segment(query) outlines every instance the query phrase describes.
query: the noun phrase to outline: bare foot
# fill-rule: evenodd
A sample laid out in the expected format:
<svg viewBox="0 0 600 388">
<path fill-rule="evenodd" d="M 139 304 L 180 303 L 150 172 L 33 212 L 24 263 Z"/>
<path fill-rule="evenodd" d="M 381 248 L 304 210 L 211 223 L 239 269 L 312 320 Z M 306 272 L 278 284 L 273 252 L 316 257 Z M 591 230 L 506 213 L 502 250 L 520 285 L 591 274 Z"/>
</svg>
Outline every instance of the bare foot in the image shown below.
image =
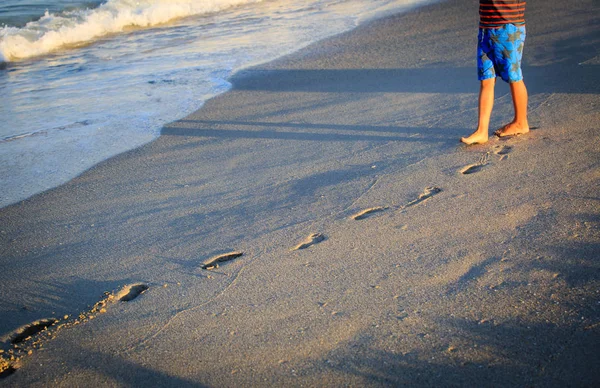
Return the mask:
<svg viewBox="0 0 600 388">
<path fill-rule="evenodd" d="M 512 136 L 520 135 L 529 132 L 529 127 L 527 123 L 521 124 L 515 122 L 511 122 L 494 132 L 495 135 L 499 137 Z"/>
<path fill-rule="evenodd" d="M 488 141 L 488 136 L 487 131 L 485 132 L 476 131 L 468 137 L 462 137 L 460 141 L 468 145 L 473 144 L 480 144 L 484 143 Z"/>
</svg>

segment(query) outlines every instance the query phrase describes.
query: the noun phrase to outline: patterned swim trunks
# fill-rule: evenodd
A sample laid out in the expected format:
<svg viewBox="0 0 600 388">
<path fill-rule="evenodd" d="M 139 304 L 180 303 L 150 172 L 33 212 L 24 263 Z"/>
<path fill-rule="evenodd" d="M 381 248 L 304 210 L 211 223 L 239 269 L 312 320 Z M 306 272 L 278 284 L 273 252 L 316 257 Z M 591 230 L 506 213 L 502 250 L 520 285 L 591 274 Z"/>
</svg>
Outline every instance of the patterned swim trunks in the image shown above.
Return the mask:
<svg viewBox="0 0 600 388">
<path fill-rule="evenodd" d="M 507 24 L 497 29 L 479 29 L 477 54 L 478 78 L 481 81 L 499 76 L 506 82 L 510 83 L 519 81 L 523 79 L 521 68 L 521 62 L 526 32 L 525 26 L 518 26 L 511 24 Z"/>
</svg>

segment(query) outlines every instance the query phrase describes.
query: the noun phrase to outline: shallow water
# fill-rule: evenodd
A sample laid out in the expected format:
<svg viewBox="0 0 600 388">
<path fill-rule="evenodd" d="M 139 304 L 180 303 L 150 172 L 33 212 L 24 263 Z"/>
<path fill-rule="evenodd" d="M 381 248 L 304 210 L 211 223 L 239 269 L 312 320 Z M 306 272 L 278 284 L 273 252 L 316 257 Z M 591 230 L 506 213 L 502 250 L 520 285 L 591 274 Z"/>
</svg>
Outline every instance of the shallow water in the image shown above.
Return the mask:
<svg viewBox="0 0 600 388">
<path fill-rule="evenodd" d="M 321 39 L 350 29 L 367 20 L 425 2 L 425 0 L 318 0 L 296 1 L 213 0 L 209 1 L 181 0 L 110 0 L 103 2 L 87 2 L 63 0 L 50 2 L 10 0 L 0 5 L 0 22 L 6 25 L 0 29 L 0 56 L 4 62 L 0 72 L 1 116 L 0 135 L 0 206 L 4 206 L 65 182 L 102 160 L 146 143 L 157 137 L 162 126 L 195 111 L 209 98 L 229 89 L 228 77 L 241 68 L 274 59 Z"/>
</svg>

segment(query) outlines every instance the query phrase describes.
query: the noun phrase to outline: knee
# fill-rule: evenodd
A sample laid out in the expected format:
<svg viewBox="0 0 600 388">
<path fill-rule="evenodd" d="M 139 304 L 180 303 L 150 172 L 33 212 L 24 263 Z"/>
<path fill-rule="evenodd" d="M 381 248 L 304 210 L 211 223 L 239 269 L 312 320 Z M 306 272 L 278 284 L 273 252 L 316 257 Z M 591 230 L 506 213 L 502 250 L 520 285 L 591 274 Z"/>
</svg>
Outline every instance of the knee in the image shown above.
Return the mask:
<svg viewBox="0 0 600 388">
<path fill-rule="evenodd" d="M 481 87 L 482 89 L 493 88 L 495 85 L 495 78 L 490 78 L 481 81 Z"/>
<path fill-rule="evenodd" d="M 523 80 L 521 78 L 521 80 L 514 82 L 509 83 L 509 86 L 513 89 L 521 89 L 525 88 L 525 84 Z"/>
</svg>

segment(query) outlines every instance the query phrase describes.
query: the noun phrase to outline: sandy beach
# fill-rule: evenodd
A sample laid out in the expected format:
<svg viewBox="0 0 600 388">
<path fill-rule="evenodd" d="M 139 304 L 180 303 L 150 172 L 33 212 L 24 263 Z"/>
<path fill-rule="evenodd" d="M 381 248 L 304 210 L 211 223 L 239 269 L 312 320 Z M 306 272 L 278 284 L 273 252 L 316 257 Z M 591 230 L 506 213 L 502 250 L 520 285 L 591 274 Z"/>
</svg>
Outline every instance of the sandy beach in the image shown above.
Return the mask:
<svg viewBox="0 0 600 388">
<path fill-rule="evenodd" d="M 245 70 L 233 76 L 233 90 L 209 100 L 198 112 L 166 126 L 156 141 L 103 162 L 68 183 L 0 210 L 0 386 L 210 386 L 221 387 L 286 386 L 479 386 L 592 387 L 600 382 L 600 17 L 600 3 L 590 0 L 565 3 L 557 0 L 529 3 L 523 71 L 529 92 L 529 133 L 469 147 L 458 142 L 476 128 L 478 84 L 476 75 L 477 1 L 447 0 L 374 21 L 270 63 Z M 496 129 L 513 117 L 509 86 L 498 81 L 491 127 Z"/>
</svg>

